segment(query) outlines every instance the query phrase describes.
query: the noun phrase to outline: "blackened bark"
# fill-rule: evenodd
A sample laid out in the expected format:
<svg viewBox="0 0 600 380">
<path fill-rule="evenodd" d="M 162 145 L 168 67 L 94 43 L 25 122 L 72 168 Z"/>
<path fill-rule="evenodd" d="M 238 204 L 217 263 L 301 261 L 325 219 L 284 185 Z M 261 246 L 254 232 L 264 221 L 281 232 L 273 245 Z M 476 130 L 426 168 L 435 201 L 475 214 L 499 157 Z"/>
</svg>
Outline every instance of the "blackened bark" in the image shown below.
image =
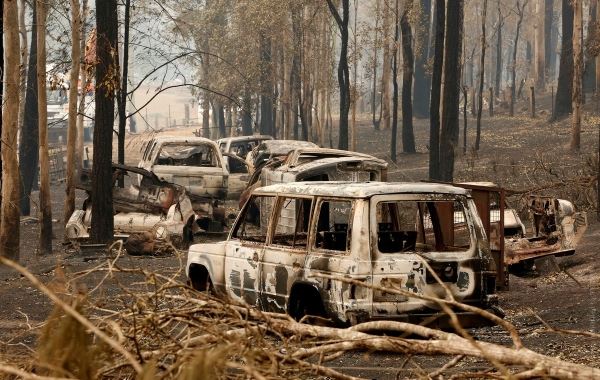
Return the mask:
<svg viewBox="0 0 600 380">
<path fill-rule="evenodd" d="M 19 158 L 22 189 L 20 201 L 21 214 L 25 216 L 30 215 L 30 197 L 32 189 L 38 178 L 39 146 L 38 123 L 38 110 L 37 105 L 38 101 L 37 90 L 37 38 L 36 23 L 34 21 L 32 26 L 29 59 L 28 63 L 26 93 L 25 99 L 23 125 L 22 124 L 20 131 Z M 37 12 L 36 2 L 32 1 L 33 19 L 36 20 Z"/>
<path fill-rule="evenodd" d="M 479 70 L 479 82 L 478 105 L 477 114 L 476 129 L 476 133 L 475 150 L 478 151 L 480 147 L 481 135 L 481 122 L 483 107 L 483 93 L 484 79 L 485 65 L 486 41 L 486 24 L 487 6 L 488 0 L 483 0 L 482 24 L 481 47 L 480 61 Z"/>
<path fill-rule="evenodd" d="M 3 12 L 4 14 L 3 6 L 0 6 L 0 72 L 5 73 L 4 58 L 4 43 L 3 22 Z M 4 92 L 4 81 L 0 80 L 0 104 L 4 104 L 3 94 Z M 2 107 L 0 107 L 0 137 L 2 133 Z M 0 155 L 0 183 L 2 183 L 2 159 Z M 2 150 L 1 143 L 0 145 L 0 154 Z"/>
<path fill-rule="evenodd" d="M 520 0 L 518 0 L 516 5 L 518 18 L 517 23 L 514 42 L 513 47 L 513 52 L 511 70 L 511 94 L 509 114 L 512 116 L 514 115 L 514 105 L 516 101 L 516 60 L 518 49 L 518 44 L 520 35 L 520 31 L 523 19 L 524 13 L 524 9 L 527 3 L 527 0 L 525 0 L 525 4 L 521 5 Z M 528 42 L 527 59 L 530 63 L 530 46 Z"/>
<path fill-rule="evenodd" d="M 118 164 L 125 164 L 125 137 L 126 121 L 127 117 L 126 113 L 127 95 L 128 71 L 129 47 L 129 36 L 130 14 L 130 4 L 131 0 L 125 0 L 124 27 L 123 52 L 123 62 L 121 84 L 119 92 L 118 103 L 119 124 L 118 129 Z M 124 177 L 119 177 L 119 186 L 124 188 Z"/>
<path fill-rule="evenodd" d="M 545 59 L 545 75 L 548 81 L 552 81 L 552 57 L 553 53 L 552 40 L 552 34 L 554 14 L 553 10 L 554 6 L 554 0 L 545 0 L 544 29 L 544 37 Z"/>
<path fill-rule="evenodd" d="M 260 109 L 260 133 L 266 135 L 273 135 L 274 131 L 273 130 L 273 102 L 272 97 L 273 83 L 272 79 L 271 38 L 261 34 L 260 38 L 261 56 L 261 80 Z"/>
<path fill-rule="evenodd" d="M 348 118 L 350 106 L 350 82 L 348 62 L 348 50 L 349 32 L 348 28 L 349 18 L 349 0 L 341 0 L 342 8 L 342 15 L 340 15 L 332 0 L 327 0 L 330 11 L 335 20 L 340 32 L 341 47 L 338 68 L 338 82 L 340 90 L 340 104 L 338 149 L 348 150 Z"/>
<path fill-rule="evenodd" d="M 376 0 L 376 11 L 374 35 L 373 70 L 373 77 L 372 88 L 371 103 L 372 123 L 375 130 L 379 130 L 380 126 L 381 118 L 381 110 L 379 119 L 376 118 L 377 104 L 377 80 L 378 58 L 378 47 L 379 43 L 378 39 L 379 17 L 379 0 Z"/>
<path fill-rule="evenodd" d="M 242 101 L 242 134 L 246 136 L 253 134 L 252 127 L 252 114 L 251 116 L 252 109 L 250 93 L 247 90 L 245 94 Z"/>
<path fill-rule="evenodd" d="M 416 151 L 413 127 L 413 102 L 412 95 L 414 56 L 412 44 L 413 40 L 413 36 L 409 18 L 409 12 L 412 7 L 412 2 L 406 5 L 406 10 L 404 11 L 400 21 L 402 35 L 403 67 L 402 107 L 402 141 L 404 153 L 415 153 Z"/>
<path fill-rule="evenodd" d="M 394 46 L 392 50 L 393 57 L 392 60 L 393 96 L 391 137 L 390 156 L 393 162 L 397 162 L 397 140 L 398 118 L 398 88 L 397 71 L 398 65 L 397 61 L 398 55 L 399 27 L 399 23 L 398 16 L 399 8 L 398 6 L 399 0 L 395 0 L 395 21 Z"/>
<path fill-rule="evenodd" d="M 440 140 L 440 180 L 447 182 L 452 182 L 454 178 L 454 159 L 455 149 L 458 145 L 459 125 L 459 107 L 460 93 L 461 71 L 460 66 L 462 47 L 463 7 L 464 3 L 463 0 L 456 0 L 447 10 L 447 14 L 444 57 L 444 70 L 443 107 Z"/>
<path fill-rule="evenodd" d="M 93 141 L 92 198 L 91 240 L 96 243 L 108 243 L 113 239 L 114 231 L 112 192 L 113 183 L 112 174 L 112 142 L 114 123 L 115 94 L 114 89 L 118 82 L 118 78 L 114 76 L 117 71 L 117 64 L 112 53 L 117 47 L 117 0 L 96 0 L 96 27 L 97 31 L 96 50 L 97 65 L 96 66 L 95 121 Z"/>
<path fill-rule="evenodd" d="M 417 54 L 414 71 L 414 116 L 420 118 L 425 118 L 429 117 L 429 106 L 431 83 L 431 75 L 426 70 L 428 55 L 429 34 L 431 18 L 431 0 L 421 0 L 421 9 L 418 30 L 422 42 L 421 51 Z"/>
<path fill-rule="evenodd" d="M 558 80 L 553 119 L 556 119 L 567 115 L 572 112 L 572 93 L 573 71 L 573 47 L 572 43 L 573 37 L 573 20 L 574 14 L 572 5 L 570 0 L 562 0 L 562 39 Z"/>
<path fill-rule="evenodd" d="M 445 22 L 445 0 L 435 0 L 435 8 L 434 12 L 435 16 L 434 33 L 435 37 L 434 44 L 434 58 L 432 76 L 432 81 L 430 103 L 430 125 L 429 156 L 429 180 L 440 180 L 440 141 L 440 106 L 441 94 L 442 74 L 444 58 Z"/>
<path fill-rule="evenodd" d="M 497 98 L 500 94 L 501 81 L 502 71 L 502 58 L 503 54 L 502 49 L 502 33 L 504 21 L 504 18 L 502 14 L 501 4 L 500 0 L 497 0 L 497 4 L 498 20 L 496 28 L 496 61 L 495 84 L 495 95 Z"/>
</svg>

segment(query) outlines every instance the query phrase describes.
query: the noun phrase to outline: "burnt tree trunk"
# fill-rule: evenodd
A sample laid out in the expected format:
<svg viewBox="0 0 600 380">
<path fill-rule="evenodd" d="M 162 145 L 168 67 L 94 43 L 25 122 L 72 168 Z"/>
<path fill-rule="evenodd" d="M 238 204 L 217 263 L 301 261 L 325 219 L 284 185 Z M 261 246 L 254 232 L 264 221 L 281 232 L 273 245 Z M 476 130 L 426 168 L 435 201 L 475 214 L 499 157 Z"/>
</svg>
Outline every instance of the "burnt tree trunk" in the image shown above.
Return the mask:
<svg viewBox="0 0 600 380">
<path fill-rule="evenodd" d="M 338 66 L 338 82 L 340 90 L 340 107 L 339 124 L 338 149 L 348 150 L 348 118 L 350 106 L 350 83 L 348 61 L 348 48 L 349 32 L 348 28 L 349 20 L 349 0 L 341 0 L 342 8 L 342 16 L 338 11 L 332 0 L 327 0 L 330 11 L 334 18 L 339 29 L 341 45 L 340 56 Z"/>
<path fill-rule="evenodd" d="M 544 37 L 545 69 L 545 75 L 548 81 L 551 82 L 553 76 L 552 61 L 552 55 L 553 57 L 552 48 L 552 33 L 554 18 L 554 0 L 545 0 L 544 17 Z"/>
<path fill-rule="evenodd" d="M 503 55 L 502 48 L 502 32 L 503 28 L 504 20 L 502 13 L 501 4 L 500 0 L 497 0 L 497 4 L 498 20 L 496 27 L 496 59 L 495 82 L 495 96 L 499 98 L 500 92 L 502 72 L 502 59 Z"/>
<path fill-rule="evenodd" d="M 560 118 L 569 114 L 572 112 L 572 105 L 573 63 L 573 21 L 574 15 L 571 0 L 562 0 L 562 30 L 561 49 L 559 65 L 559 71 L 553 119 Z"/>
<path fill-rule="evenodd" d="M 479 84 L 477 117 L 476 126 L 476 133 L 475 150 L 478 151 L 480 147 L 481 135 L 481 122 L 483 107 L 483 89 L 484 83 L 485 65 L 486 41 L 486 26 L 487 6 L 488 0 L 483 0 L 482 20 L 481 29 L 482 27 L 481 42 L 481 49 L 479 71 Z"/>
<path fill-rule="evenodd" d="M 516 6 L 517 10 L 517 16 L 518 16 L 514 41 L 512 62 L 511 69 L 511 88 L 510 111 L 510 116 L 514 116 L 514 108 L 516 97 L 516 60 L 518 49 L 518 44 L 520 36 L 520 32 L 524 14 L 524 9 L 527 3 L 527 0 L 521 5 L 520 0 L 517 0 Z"/>
<path fill-rule="evenodd" d="M 31 32 L 31 39 L 28 68 L 27 73 L 28 74 L 27 81 L 23 122 L 20 132 L 19 158 L 22 193 L 20 199 L 20 207 L 22 215 L 30 215 L 30 197 L 32 189 L 38 178 L 39 147 L 38 118 L 38 110 L 37 105 L 38 101 L 37 82 L 37 30 L 34 23 Z M 33 18 L 36 21 L 37 10 L 36 1 L 32 2 Z"/>
<path fill-rule="evenodd" d="M 17 147 L 18 115 L 20 101 L 19 96 L 20 55 L 17 1 L 3 1 L 3 36 L 6 42 L 3 51 L 5 60 L 4 85 L 4 108 L 2 116 L 2 192 L 0 222 L 0 255 L 15 260 L 19 260 L 19 234 L 20 226 L 19 197 L 20 193 L 19 178 L 19 170 L 16 151 Z"/>
<path fill-rule="evenodd" d="M 397 78 L 398 58 L 398 54 L 399 26 L 398 14 L 399 10 L 399 5 L 398 7 L 399 0 L 395 0 L 395 18 L 394 47 L 392 51 L 393 56 L 392 61 L 392 80 L 393 86 L 392 109 L 391 139 L 390 153 L 391 161 L 396 162 L 397 160 L 397 140 L 398 118 L 398 82 Z"/>
<path fill-rule="evenodd" d="M 125 0 L 124 19 L 123 57 L 122 66 L 121 85 L 118 94 L 117 105 L 118 103 L 118 147 L 117 151 L 119 164 L 125 164 L 125 139 L 126 121 L 127 117 L 126 113 L 127 105 L 127 94 L 128 72 L 129 50 L 129 37 L 130 15 L 130 4 L 131 0 Z M 124 188 L 124 178 L 122 175 L 119 179 L 119 187 Z"/>
<path fill-rule="evenodd" d="M 117 64 L 112 53 L 117 49 L 117 0 L 96 0 L 96 26 L 97 34 L 96 47 L 97 63 L 96 67 L 95 116 L 95 123 L 93 141 L 92 196 L 91 240 L 96 243 L 108 243 L 114 238 L 114 225 L 112 191 L 113 186 L 112 173 L 112 145 L 113 137 L 115 98 L 114 88 L 118 87 Z"/>
<path fill-rule="evenodd" d="M 260 133 L 266 135 L 274 136 L 273 109 L 273 98 L 272 100 L 273 84 L 272 79 L 271 38 L 266 36 L 263 32 L 260 37 L 261 59 L 261 87 L 260 102 L 261 106 L 260 111 L 261 116 L 260 121 Z"/>
<path fill-rule="evenodd" d="M 379 42 L 378 39 L 379 17 L 379 13 L 380 1 L 376 0 L 375 23 L 374 33 L 373 54 L 373 73 L 371 103 L 372 123 L 375 130 L 380 130 L 381 115 L 381 111 L 379 118 L 378 120 L 376 115 L 377 111 L 377 89 L 378 55 L 378 46 Z"/>
<path fill-rule="evenodd" d="M 573 115 L 572 130 L 570 146 L 571 151 L 580 152 L 581 128 L 582 98 L 582 93 L 583 53 L 581 40 L 583 23 L 583 7 L 582 0 L 573 0 L 572 3 L 574 13 L 573 34 L 573 70 L 572 101 Z"/>
<path fill-rule="evenodd" d="M 76 162 L 77 128 L 77 118 L 78 88 L 77 84 L 79 79 L 81 55 L 80 45 L 81 33 L 81 18 L 79 0 L 71 0 L 71 37 L 72 42 L 71 51 L 71 68 L 69 94 L 67 145 L 67 159 L 66 190 L 66 196 L 64 206 L 63 219 L 65 225 L 75 209 L 75 178 L 78 166 Z M 82 96 L 85 97 L 85 92 L 82 92 Z"/>
<path fill-rule="evenodd" d="M 431 0 L 421 0 L 421 12 L 417 28 L 418 34 L 423 42 L 420 51 L 417 55 L 414 71 L 414 115 L 419 118 L 425 118 L 429 117 L 429 104 L 431 85 L 431 75 L 426 70 L 428 55 L 428 50 L 427 46 L 430 38 L 429 34 L 431 18 Z"/>
<path fill-rule="evenodd" d="M 409 18 L 409 14 L 413 5 L 412 1 L 405 5 L 405 9 L 402 15 L 400 22 L 402 37 L 403 67 L 402 108 L 402 141 L 404 153 L 416 153 L 415 140 L 413 128 L 413 101 L 412 97 L 414 57 L 413 50 L 413 36 Z"/>
<path fill-rule="evenodd" d="M 247 136 L 252 135 L 253 131 L 252 130 L 252 113 L 251 115 L 252 109 L 250 93 L 247 90 L 242 100 L 242 135 Z"/>
<path fill-rule="evenodd" d="M 52 215 L 50 185 L 48 140 L 47 136 L 48 130 L 47 113 L 46 74 L 45 70 L 38 70 L 37 75 L 38 97 L 38 111 L 39 117 L 38 121 L 39 143 L 40 173 L 40 179 L 39 202 L 41 212 L 39 249 L 42 254 L 50 254 L 52 251 Z M 47 5 L 45 0 L 37 0 L 37 26 L 39 38 L 37 40 L 37 68 L 46 68 L 46 44 L 45 39 L 46 33 Z"/>
<path fill-rule="evenodd" d="M 430 129 L 429 152 L 429 180 L 440 180 L 440 114 L 441 92 L 443 70 L 444 54 L 445 30 L 445 0 L 435 0 L 434 21 L 434 33 L 435 37 L 434 42 L 434 58 L 432 76 L 432 81 L 430 103 Z"/>
<path fill-rule="evenodd" d="M 442 117 L 440 140 L 440 180 L 447 182 L 452 182 L 454 178 L 454 161 L 455 149 L 458 145 L 459 125 L 459 108 L 461 73 L 460 66 L 462 47 L 463 5 L 463 0 L 456 0 L 447 10 L 444 57 L 444 79 Z"/>
</svg>

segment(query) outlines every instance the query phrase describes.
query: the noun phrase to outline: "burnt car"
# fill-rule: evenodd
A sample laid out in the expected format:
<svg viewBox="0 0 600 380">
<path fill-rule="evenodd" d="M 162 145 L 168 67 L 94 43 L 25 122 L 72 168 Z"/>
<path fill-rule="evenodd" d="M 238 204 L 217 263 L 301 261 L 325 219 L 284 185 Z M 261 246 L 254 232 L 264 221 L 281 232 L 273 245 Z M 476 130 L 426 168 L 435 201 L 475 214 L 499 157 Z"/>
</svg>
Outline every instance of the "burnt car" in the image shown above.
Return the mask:
<svg viewBox="0 0 600 380">
<path fill-rule="evenodd" d="M 506 236 L 505 241 L 505 262 L 516 273 L 532 270 L 536 259 L 549 256 L 559 257 L 573 255 L 578 244 L 587 228 L 587 214 L 583 212 L 576 212 L 573 204 L 569 201 L 548 196 L 532 195 L 527 198 L 528 215 L 531 223 L 531 234 L 524 233 L 520 235 Z M 515 210 L 514 215 L 519 224 L 523 225 Z"/>
<path fill-rule="evenodd" d="M 174 244 L 175 246 L 186 247 L 192 241 L 194 233 L 200 231 L 199 225 L 202 221 L 193 210 L 191 202 L 183 187 L 160 180 L 155 174 L 143 169 L 113 163 L 113 194 L 114 232 L 116 238 L 126 238 L 133 234 L 151 232 L 153 239 Z M 75 211 L 68 220 L 65 229 L 65 237 L 69 240 L 75 241 L 89 238 L 92 214 L 91 203 L 91 193 L 92 183 L 90 170 L 83 170 L 76 187 L 87 192 L 88 198 L 84 201 L 81 209 Z M 122 188 L 117 185 L 121 177 L 125 180 L 126 186 Z M 136 175 L 141 177 L 139 186 L 134 184 Z"/>
<path fill-rule="evenodd" d="M 470 191 L 449 185 L 418 183 L 295 182 L 264 187 L 255 190 L 243 208 L 231 230 L 227 240 L 216 243 L 191 245 L 188 252 L 186 272 L 192 286 L 201 291 L 212 290 L 218 295 L 246 303 L 261 310 L 286 313 L 299 320 L 308 314 L 327 318 L 339 324 L 354 324 L 369 320 L 404 320 L 443 324 L 444 316 L 437 302 L 414 298 L 411 294 L 444 298 L 449 290 L 457 301 L 483 308 L 502 315 L 496 304 L 496 264 L 490 252 L 488 240 Z M 464 326 L 486 324 L 475 314 L 455 310 Z M 254 210 L 271 203 L 269 218 L 260 218 Z M 404 296 L 387 292 L 377 287 L 405 290 Z M 455 223 L 453 215 L 458 211 L 464 216 L 462 223 Z M 340 279 L 356 280 L 350 284 Z"/>
<path fill-rule="evenodd" d="M 270 136 L 264 135 L 253 135 L 249 136 L 244 136 L 230 137 L 217 140 L 217 144 L 223 155 L 225 163 L 229 173 L 228 188 L 228 199 L 238 199 L 242 191 L 246 188 L 250 174 L 249 173 L 248 166 L 244 159 L 250 152 L 264 141 L 274 139 Z"/>
<path fill-rule="evenodd" d="M 318 148 L 318 146 L 312 142 L 296 140 L 266 140 L 252 150 L 246 157 L 246 161 L 250 175 L 254 172 L 254 170 L 273 158 L 283 156 L 285 156 L 293 150 L 301 148 Z"/>
</svg>

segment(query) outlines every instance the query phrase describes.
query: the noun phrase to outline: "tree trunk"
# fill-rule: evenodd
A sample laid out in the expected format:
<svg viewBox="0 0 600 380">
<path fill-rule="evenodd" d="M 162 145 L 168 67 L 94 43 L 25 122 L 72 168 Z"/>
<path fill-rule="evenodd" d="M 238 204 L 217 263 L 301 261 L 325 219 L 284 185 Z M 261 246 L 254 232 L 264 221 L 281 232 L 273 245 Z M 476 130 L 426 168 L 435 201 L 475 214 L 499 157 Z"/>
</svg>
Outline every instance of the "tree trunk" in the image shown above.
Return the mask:
<svg viewBox="0 0 600 380">
<path fill-rule="evenodd" d="M 511 69 L 512 73 L 511 78 L 511 88 L 510 111 L 510 116 L 514 116 L 514 107 L 516 99 L 516 60 L 518 49 L 518 43 L 520 35 L 520 31 L 523 19 L 524 13 L 524 9 L 527 3 L 527 0 L 521 5 L 520 0 L 517 0 L 517 16 L 518 16 L 515 36 L 513 48 L 513 53 Z"/>
<path fill-rule="evenodd" d="M 358 80 L 358 65 L 359 57 L 357 53 L 358 49 L 357 39 L 358 29 L 358 1 L 354 0 L 354 12 L 353 19 L 354 17 L 353 40 L 353 48 L 355 53 L 353 59 L 353 81 L 351 101 L 352 109 L 351 136 L 351 142 L 350 146 L 352 151 L 356 151 L 356 112 L 357 102 L 359 101 Z"/>
<path fill-rule="evenodd" d="M 545 19 L 546 15 L 545 8 L 545 0 L 537 0 L 535 6 L 535 31 L 534 35 L 535 41 L 535 57 L 534 61 L 535 71 L 535 82 L 536 86 L 539 90 L 543 90 L 545 87 L 546 65 L 545 40 L 545 33 L 546 29 L 545 24 Z"/>
<path fill-rule="evenodd" d="M 444 53 L 445 29 L 445 0 L 435 0 L 435 8 L 434 13 L 435 17 L 434 32 L 435 37 L 434 44 L 434 58 L 432 76 L 432 80 L 430 104 L 430 129 L 429 152 L 429 180 L 440 180 L 440 118 L 440 111 Z"/>
<path fill-rule="evenodd" d="M 447 182 L 452 182 L 454 178 L 454 159 L 455 149 L 458 145 L 459 125 L 459 108 L 461 75 L 460 64 L 462 48 L 463 6 L 463 0 L 456 0 L 452 5 L 448 7 L 447 12 L 444 57 L 444 79 L 441 132 L 440 143 L 440 180 Z"/>
<path fill-rule="evenodd" d="M 126 116 L 127 104 L 127 94 L 128 72 L 129 50 L 129 38 L 130 16 L 130 4 L 131 0 L 125 0 L 124 21 L 123 26 L 124 30 L 123 47 L 123 55 L 121 77 L 121 85 L 118 92 L 117 105 L 118 103 L 118 131 L 117 135 L 118 139 L 118 148 L 117 146 L 118 160 L 118 164 L 125 164 L 125 137 L 127 114 Z M 124 188 L 124 178 L 120 176 L 118 183 L 120 188 Z"/>
<path fill-rule="evenodd" d="M 463 147 L 463 154 L 467 154 L 467 130 L 468 126 L 467 109 L 467 99 L 468 101 L 467 95 L 468 91 L 466 86 L 464 86 L 462 91 L 463 93 Z"/>
<path fill-rule="evenodd" d="M 88 88 L 87 83 L 88 79 L 84 60 L 79 64 L 82 65 L 80 72 L 81 82 L 80 90 L 81 94 L 81 98 L 79 101 L 78 109 L 77 128 L 76 157 L 75 159 L 76 169 L 79 174 L 82 167 L 84 146 L 84 117 L 86 96 Z M 82 5 L 80 17 L 81 30 L 80 33 L 80 53 L 84 55 L 86 44 L 85 27 L 88 9 L 87 4 L 87 0 L 82 0 Z"/>
<path fill-rule="evenodd" d="M 41 229 L 39 246 L 41 254 L 48 254 L 52 252 L 52 217 L 50 185 L 48 141 L 47 134 L 48 130 L 47 113 L 46 74 L 45 70 L 37 70 L 38 103 L 39 125 L 38 123 L 39 137 L 40 179 L 39 201 L 41 213 Z M 46 68 L 46 46 L 45 37 L 46 33 L 47 5 L 45 0 L 36 0 L 37 4 L 37 33 L 39 37 L 37 40 L 37 68 Z"/>
<path fill-rule="evenodd" d="M 64 224 L 68 221 L 75 208 L 75 198 L 76 168 L 75 155 L 77 135 L 77 114 L 78 92 L 78 84 L 80 68 L 81 54 L 80 46 L 81 20 L 79 0 L 71 0 L 71 39 L 72 43 L 71 50 L 71 66 L 69 96 L 67 144 L 67 162 L 66 185 L 66 196 L 64 206 Z M 81 94 L 85 97 L 85 92 Z"/>
<path fill-rule="evenodd" d="M 554 12 L 554 0 L 545 0 L 544 11 L 544 51 L 545 55 L 544 59 L 545 65 L 545 75 L 546 81 L 551 82 L 553 77 L 552 62 L 552 35 Z"/>
<path fill-rule="evenodd" d="M 373 70 L 371 102 L 372 123 L 375 130 L 379 130 L 380 126 L 381 118 L 377 119 L 376 115 L 377 111 L 377 104 L 378 100 L 377 89 L 377 80 L 378 58 L 378 47 L 379 43 L 378 36 L 379 23 L 380 5 L 380 0 L 376 0 L 375 22 L 373 46 Z"/>
<path fill-rule="evenodd" d="M 253 131 L 252 130 L 251 99 L 250 95 L 248 91 L 246 91 L 242 101 L 242 135 L 247 136 L 252 135 Z"/>
<path fill-rule="evenodd" d="M 118 86 L 118 78 L 115 73 L 117 64 L 112 53 L 117 47 L 117 5 L 116 0 L 96 0 L 96 26 L 97 30 L 96 51 L 98 64 L 96 65 L 95 118 L 95 123 L 93 143 L 92 195 L 91 240 L 96 243 L 107 243 L 113 239 L 114 233 L 114 224 L 112 194 L 113 183 L 112 174 L 112 147 L 114 122 L 115 94 L 113 89 Z"/>
<path fill-rule="evenodd" d="M 481 29 L 482 27 L 481 42 L 480 67 L 479 68 L 479 84 L 477 117 L 476 128 L 476 133 L 475 150 L 479 152 L 481 137 L 481 122 L 483 107 L 483 94 L 485 62 L 486 44 L 487 44 L 486 33 L 486 26 L 487 6 L 488 0 L 483 0 L 482 20 Z"/>
<path fill-rule="evenodd" d="M 496 61 L 495 84 L 495 96 L 499 98 L 501 86 L 502 70 L 502 54 L 503 56 L 502 47 L 502 33 L 504 21 L 504 18 L 502 14 L 501 4 L 500 0 L 497 0 L 497 4 L 498 20 L 496 28 Z"/>
<path fill-rule="evenodd" d="M 415 140 L 413 128 L 413 102 L 412 98 L 414 58 L 413 49 L 413 36 L 409 18 L 413 5 L 413 0 L 405 4 L 405 8 L 400 21 L 402 36 L 403 70 L 402 105 L 402 140 L 404 153 L 416 153 Z"/>
<path fill-rule="evenodd" d="M 572 3 L 574 13 L 573 34 L 573 88 L 572 101 L 573 113 L 572 136 L 571 135 L 570 149 L 575 152 L 580 152 L 580 146 L 581 123 L 582 101 L 582 84 L 583 54 L 581 41 L 583 21 L 582 0 L 573 0 Z"/>
<path fill-rule="evenodd" d="M 431 0 L 421 0 L 421 10 L 417 28 L 418 34 L 421 40 L 421 48 L 417 54 L 414 72 L 415 72 L 414 81 L 414 115 L 419 118 L 425 118 L 429 117 L 429 104 L 431 84 L 431 75 L 425 70 L 428 63 L 428 50 L 427 46 L 430 38 L 429 34 L 431 19 Z"/>
<path fill-rule="evenodd" d="M 340 107 L 339 124 L 338 149 L 348 150 L 348 118 L 350 103 L 350 83 L 348 61 L 348 48 L 349 32 L 348 28 L 349 20 L 349 0 L 341 0 L 342 6 L 342 16 L 338 11 L 332 0 L 327 0 L 330 11 L 334 18 L 339 29 L 341 45 L 340 56 L 338 66 L 338 82 L 340 90 Z"/>
<path fill-rule="evenodd" d="M 20 86 L 20 101 L 18 125 L 22 128 L 24 116 L 24 107 L 27 88 L 27 79 L 28 55 L 27 26 L 25 22 L 26 18 L 27 2 L 24 0 L 19 0 L 19 21 L 20 41 L 21 57 Z"/>
<path fill-rule="evenodd" d="M 391 13 L 385 9 L 383 11 L 383 32 L 382 36 L 383 46 L 383 62 L 381 84 L 381 94 L 382 129 L 386 130 L 390 128 L 391 119 L 390 106 L 391 101 L 390 96 L 390 87 L 391 65 L 392 57 L 390 53 L 390 26 L 391 22 L 390 17 Z M 384 7 L 389 7 L 388 2 L 384 2 Z"/>
<path fill-rule="evenodd" d="M 273 89 L 272 74 L 272 62 L 271 57 L 272 53 L 271 38 L 266 36 L 263 32 L 260 36 L 260 43 L 261 53 L 260 57 L 261 61 L 261 87 L 260 102 L 261 106 L 260 133 L 266 135 L 274 135 L 273 127 L 273 104 L 272 93 Z"/>
<path fill-rule="evenodd" d="M 392 110 L 391 140 L 390 153 L 391 160 L 396 163 L 397 159 L 397 138 L 398 116 L 398 87 L 397 72 L 398 62 L 397 64 L 398 56 L 398 49 L 397 49 L 399 38 L 399 21 L 398 17 L 399 9 L 399 0 L 395 0 L 395 10 L 394 14 L 395 16 L 394 23 L 395 27 L 394 38 L 394 42 L 392 52 L 393 56 L 392 61 L 392 77 L 393 87 Z"/>
<path fill-rule="evenodd" d="M 5 61 L 4 82 L 5 86 L 4 101 L 4 109 L 2 115 L 2 147 L 1 151 L 2 159 L 2 195 L 0 221 L 0 255 L 15 260 L 19 260 L 19 231 L 20 227 L 19 198 L 20 191 L 19 170 L 17 158 L 17 134 L 18 128 L 19 94 L 20 55 L 19 42 L 18 14 L 16 1 L 3 1 L 3 34 L 5 45 L 3 50 Z"/>
<path fill-rule="evenodd" d="M 567 115 L 572 112 L 573 74 L 573 24 L 574 18 L 573 7 L 570 0 L 562 0 L 562 40 L 559 67 L 559 72 L 554 111 L 553 120 Z"/>
<path fill-rule="evenodd" d="M 30 197 L 32 189 L 38 178 L 39 139 L 38 124 L 38 100 L 37 77 L 37 29 L 34 21 L 31 33 L 31 38 L 27 84 L 23 122 L 22 126 L 20 130 L 19 159 L 21 191 L 20 202 L 21 215 L 30 216 Z M 37 10 L 36 1 L 32 1 L 33 19 L 36 20 Z"/>
</svg>

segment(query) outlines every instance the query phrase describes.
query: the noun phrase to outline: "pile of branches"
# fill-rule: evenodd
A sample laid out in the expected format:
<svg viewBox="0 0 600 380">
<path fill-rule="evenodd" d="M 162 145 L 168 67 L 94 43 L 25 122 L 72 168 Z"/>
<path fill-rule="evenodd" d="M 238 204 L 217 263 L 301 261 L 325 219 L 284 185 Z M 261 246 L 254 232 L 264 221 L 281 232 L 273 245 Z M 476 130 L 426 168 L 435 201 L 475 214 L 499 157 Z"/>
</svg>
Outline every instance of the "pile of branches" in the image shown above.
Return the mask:
<svg viewBox="0 0 600 380">
<path fill-rule="evenodd" d="M 75 274 L 68 280 L 60 277 L 49 287 L 16 263 L 0 257 L 0 263 L 16 269 L 55 303 L 55 310 L 42 328 L 36 351 L 18 360 L 0 362 L 0 378 L 3 373 L 28 379 L 71 378 L 107 378 L 168 379 L 229 378 L 234 379 L 313 378 L 356 379 L 327 366 L 328 362 L 352 351 L 397 353 L 403 359 L 418 355 L 442 355 L 449 360 L 431 373 L 425 373 L 426 378 L 446 378 L 453 374 L 471 378 L 534 378 L 538 377 L 590 379 L 600 378 L 600 370 L 540 354 L 524 347 L 515 326 L 485 311 L 458 303 L 448 294 L 445 299 L 436 299 L 444 313 L 448 313 L 456 333 L 445 332 L 414 324 L 386 321 L 363 323 L 346 328 L 296 321 L 285 315 L 264 312 L 196 291 L 180 281 L 181 271 L 168 276 L 138 268 L 120 267 L 120 249 L 117 256 L 87 271 Z M 475 340 L 461 326 L 453 310 L 458 309 L 474 311 L 505 329 L 513 342 L 507 346 Z M 463 373 L 456 365 L 469 357 L 487 362 L 490 371 Z M 101 281 L 93 289 L 85 292 L 75 283 L 90 275 L 101 276 Z M 112 297 L 95 295 L 103 289 L 107 280 L 121 284 L 119 295 Z M 385 292 L 432 300 L 427 296 L 408 293 L 402 289 L 386 288 Z M 133 277 L 136 282 L 126 284 L 124 279 Z M 350 279 L 338 279 L 352 283 Z"/>
</svg>

